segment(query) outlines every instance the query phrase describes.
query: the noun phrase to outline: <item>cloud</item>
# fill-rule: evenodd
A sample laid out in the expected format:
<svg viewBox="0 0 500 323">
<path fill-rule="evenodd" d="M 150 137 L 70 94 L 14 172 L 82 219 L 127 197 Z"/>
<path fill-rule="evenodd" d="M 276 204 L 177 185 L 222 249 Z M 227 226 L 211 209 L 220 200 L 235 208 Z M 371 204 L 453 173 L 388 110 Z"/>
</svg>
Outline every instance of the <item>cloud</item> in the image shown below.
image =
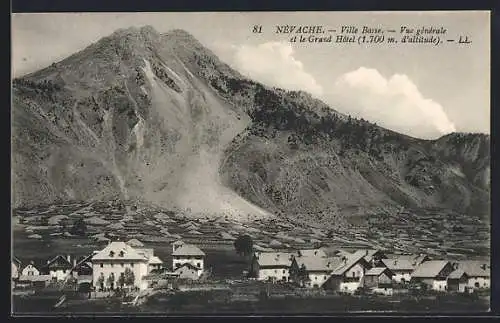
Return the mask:
<svg viewBox="0 0 500 323">
<path fill-rule="evenodd" d="M 360 67 L 359 69 L 349 72 L 340 76 L 335 83 L 330 102 L 335 102 L 340 111 L 359 118 L 363 118 L 395 131 L 417 137 L 431 139 L 455 131 L 455 125 L 451 122 L 440 104 L 423 96 L 415 84 L 405 74 L 394 74 L 390 78 L 386 78 L 375 69 Z"/>
<path fill-rule="evenodd" d="M 267 42 L 259 45 L 247 45 L 233 46 L 234 55 L 232 60 L 235 68 L 247 76 L 255 80 L 271 86 L 279 87 L 290 90 L 303 90 L 317 96 L 323 95 L 323 88 L 317 82 L 314 77 L 305 71 L 302 63 L 294 57 L 294 52 L 291 44 L 284 42 Z"/>
</svg>

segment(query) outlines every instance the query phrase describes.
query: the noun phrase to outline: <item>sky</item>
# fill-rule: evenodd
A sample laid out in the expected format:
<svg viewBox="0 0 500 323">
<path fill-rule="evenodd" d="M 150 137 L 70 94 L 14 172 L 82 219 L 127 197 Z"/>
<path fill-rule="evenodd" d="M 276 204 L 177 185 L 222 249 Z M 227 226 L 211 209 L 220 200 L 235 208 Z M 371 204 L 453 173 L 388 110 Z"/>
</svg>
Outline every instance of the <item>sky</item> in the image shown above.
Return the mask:
<svg viewBox="0 0 500 323">
<path fill-rule="evenodd" d="M 433 139 L 454 131 L 490 133 L 490 17 L 488 12 L 472 11 L 448 12 L 272 12 L 188 13 L 78 13 L 12 14 L 12 72 L 14 77 L 29 73 L 61 60 L 120 28 L 151 25 L 160 33 L 173 29 L 185 29 L 228 64 L 250 78 L 268 85 L 293 90 L 303 90 L 322 100 L 338 111 L 369 120 L 387 128 L 415 137 Z M 468 37 L 470 44 L 447 43 L 437 46 L 426 44 L 386 44 L 369 45 L 324 43 L 293 43 L 289 41 L 290 35 L 276 33 L 276 25 L 320 25 L 326 30 L 348 26 L 395 29 L 398 39 L 402 27 L 417 29 L 424 27 L 445 28 L 447 32 L 444 38 Z M 254 25 L 262 25 L 262 33 L 252 33 Z"/>
</svg>

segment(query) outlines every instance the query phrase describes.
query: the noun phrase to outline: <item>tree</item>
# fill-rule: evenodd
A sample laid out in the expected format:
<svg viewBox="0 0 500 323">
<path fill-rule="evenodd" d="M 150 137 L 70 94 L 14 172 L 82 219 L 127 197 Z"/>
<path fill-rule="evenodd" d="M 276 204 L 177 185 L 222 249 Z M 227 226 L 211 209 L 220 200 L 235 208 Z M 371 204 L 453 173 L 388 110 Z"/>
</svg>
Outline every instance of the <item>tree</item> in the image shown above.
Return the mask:
<svg viewBox="0 0 500 323">
<path fill-rule="evenodd" d="M 135 276 L 133 272 L 130 268 L 126 268 L 124 272 L 124 281 L 125 285 L 130 286 L 134 285 L 135 280 Z"/>
<path fill-rule="evenodd" d="M 86 224 L 83 219 L 78 219 L 73 225 L 70 231 L 71 234 L 75 235 L 84 236 L 86 233 L 87 228 Z"/>
<path fill-rule="evenodd" d="M 111 273 L 108 277 L 107 281 L 107 285 L 112 287 L 114 282 L 115 282 L 115 278 L 113 273 Z"/>
<path fill-rule="evenodd" d="M 101 287 L 103 286 L 105 279 L 103 273 L 101 273 L 101 274 L 97 280 L 98 286 Z"/>
<path fill-rule="evenodd" d="M 122 273 L 119 277 L 117 282 L 121 289 L 122 287 L 123 289 L 123 287 L 125 283 L 124 273 L 123 275 Z"/>
<path fill-rule="evenodd" d="M 241 235 L 234 241 L 234 245 L 236 252 L 240 255 L 242 254 L 246 256 L 252 253 L 253 251 L 253 242 L 252 238 L 248 235 L 244 234 L 246 235 Z"/>
<path fill-rule="evenodd" d="M 309 276 L 307 273 L 306 267 L 303 263 L 299 268 L 297 272 L 297 279 L 300 285 L 303 286 L 310 281 Z"/>
</svg>

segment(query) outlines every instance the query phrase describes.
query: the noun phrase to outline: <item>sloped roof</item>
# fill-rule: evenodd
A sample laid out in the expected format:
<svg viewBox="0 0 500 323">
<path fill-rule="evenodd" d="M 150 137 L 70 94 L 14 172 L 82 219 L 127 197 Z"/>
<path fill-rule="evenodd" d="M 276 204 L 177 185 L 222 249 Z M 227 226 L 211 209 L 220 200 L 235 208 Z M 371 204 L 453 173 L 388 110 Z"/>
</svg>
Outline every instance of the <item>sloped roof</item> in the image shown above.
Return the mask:
<svg viewBox="0 0 500 323">
<path fill-rule="evenodd" d="M 68 261 L 65 257 L 61 255 L 58 255 L 49 260 L 49 261 L 45 266 L 45 267 L 50 268 L 57 268 L 70 269 L 73 267 L 70 261 Z"/>
<path fill-rule="evenodd" d="M 295 259 L 299 268 L 304 266 L 307 272 L 331 272 L 335 269 L 338 268 L 342 261 L 339 257 L 332 257 L 330 258 L 317 256 L 311 255 L 313 256 L 306 256 L 296 257 Z"/>
<path fill-rule="evenodd" d="M 310 256 L 314 257 L 315 256 L 324 258 L 328 256 L 327 255 L 323 249 L 301 249 L 296 252 L 296 256 L 299 257 L 310 257 Z"/>
<path fill-rule="evenodd" d="M 459 261 L 458 264 L 458 269 L 462 269 L 469 277 L 490 277 L 490 263 L 487 261 L 469 260 L 471 261 Z M 484 270 L 482 267 L 480 266 L 484 266 Z"/>
<path fill-rule="evenodd" d="M 156 256 L 152 256 L 151 259 L 150 257 L 148 263 L 151 264 L 162 264 L 163 262 L 160 258 Z"/>
<path fill-rule="evenodd" d="M 80 258 L 72 269 L 73 270 L 85 264 L 85 265 L 92 266 L 91 262 L 93 257 L 93 254 L 89 254 L 89 255 L 82 257 L 80 257 Z"/>
<path fill-rule="evenodd" d="M 129 240 L 125 243 L 134 248 L 138 247 L 142 247 L 145 245 L 142 242 L 137 239 L 134 238 Z"/>
<path fill-rule="evenodd" d="M 202 235 L 202 233 L 198 231 L 194 230 L 191 230 L 186 233 L 190 234 L 197 235 Z"/>
<path fill-rule="evenodd" d="M 196 246 L 195 245 L 183 244 L 177 249 L 172 253 L 172 256 L 204 256 L 205 254 L 203 251 Z"/>
<path fill-rule="evenodd" d="M 412 274 L 411 273 L 412 277 L 425 278 L 433 278 L 439 275 L 439 274 L 442 270 L 449 262 L 444 260 L 430 260 L 432 261 L 428 261 L 424 262 L 418 266 Z"/>
<path fill-rule="evenodd" d="M 148 259 L 154 256 L 154 249 L 150 248 L 134 248 L 134 249 L 138 254 L 142 255 L 146 258 Z"/>
<path fill-rule="evenodd" d="M 362 252 L 366 253 L 364 257 L 366 261 L 370 262 L 377 253 L 381 252 L 380 250 L 374 249 L 360 249 L 357 251 Z"/>
<path fill-rule="evenodd" d="M 260 252 L 255 254 L 256 258 L 257 256 L 257 261 L 260 267 L 276 266 L 283 267 L 290 267 L 292 263 L 292 259 L 293 255 L 292 253 L 282 252 Z"/>
<path fill-rule="evenodd" d="M 339 266 L 339 267 L 334 270 L 332 274 L 335 275 L 342 275 L 351 268 L 359 262 L 361 261 L 366 264 L 366 260 L 364 260 L 364 256 L 367 254 L 363 251 L 357 251 L 353 254 L 351 254 L 344 256 L 346 259 L 345 263 L 342 262 Z"/>
<path fill-rule="evenodd" d="M 143 255 L 139 254 L 135 249 L 128 245 L 124 242 L 120 241 L 115 241 L 108 244 L 105 248 L 94 255 L 92 259 L 93 261 L 98 260 L 144 260 L 145 262 L 146 258 Z M 120 256 L 120 252 L 123 252 L 123 256 Z M 113 256 L 110 255 L 111 252 L 114 252 Z"/>
<path fill-rule="evenodd" d="M 467 276 L 467 274 L 462 269 L 458 269 L 454 271 L 448 276 L 448 279 L 459 279 L 463 277 L 464 275 Z"/>
<path fill-rule="evenodd" d="M 382 263 L 388 268 L 392 271 L 413 271 L 415 268 L 414 264 L 413 266 L 413 261 L 411 261 L 407 259 L 382 259 Z"/>
<path fill-rule="evenodd" d="M 382 273 L 387 272 L 389 273 L 390 271 L 388 268 L 384 267 L 375 267 L 373 268 L 372 268 L 365 273 L 365 276 L 380 276 Z"/>
</svg>

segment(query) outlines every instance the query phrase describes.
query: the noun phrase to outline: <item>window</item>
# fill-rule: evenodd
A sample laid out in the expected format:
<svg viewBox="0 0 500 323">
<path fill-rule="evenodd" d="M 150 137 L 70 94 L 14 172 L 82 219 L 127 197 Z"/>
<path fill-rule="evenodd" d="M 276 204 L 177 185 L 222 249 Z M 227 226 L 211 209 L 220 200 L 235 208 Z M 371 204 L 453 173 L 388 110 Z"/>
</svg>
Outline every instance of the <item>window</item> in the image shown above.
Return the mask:
<svg viewBox="0 0 500 323">
<path fill-rule="evenodd" d="M 197 267 L 200 268 L 201 268 L 201 264 L 199 263 L 197 263 Z"/>
<path fill-rule="evenodd" d="M 283 270 L 283 274 L 285 274 L 285 270 Z"/>
<path fill-rule="evenodd" d="M 110 251 L 109 253 L 109 257 L 114 257 L 114 253 L 115 255 L 114 251 Z"/>
<path fill-rule="evenodd" d="M 111 262 L 110 267 L 113 268 L 113 263 L 112 264 Z"/>
<path fill-rule="evenodd" d="M 100 267 L 103 268 L 103 264 L 101 262 Z"/>
<path fill-rule="evenodd" d="M 121 267 L 124 267 L 124 263 L 121 263 Z"/>
<path fill-rule="evenodd" d="M 277 273 L 277 270 L 275 268 L 274 272 Z"/>
<path fill-rule="evenodd" d="M 352 277 L 355 277 L 355 272 L 352 272 Z"/>
<path fill-rule="evenodd" d="M 327 276 L 325 274 L 323 278 L 325 281 L 327 278 Z"/>
<path fill-rule="evenodd" d="M 124 256 L 124 251 L 120 251 L 119 256 L 122 257 Z"/>
<path fill-rule="evenodd" d="M 314 278 L 316 281 L 318 277 L 316 276 Z"/>
<path fill-rule="evenodd" d="M 132 267 L 134 267 L 134 264 L 132 263 L 129 265 Z"/>
<path fill-rule="evenodd" d="M 66 274 L 66 270 L 63 270 L 63 274 Z"/>
</svg>

